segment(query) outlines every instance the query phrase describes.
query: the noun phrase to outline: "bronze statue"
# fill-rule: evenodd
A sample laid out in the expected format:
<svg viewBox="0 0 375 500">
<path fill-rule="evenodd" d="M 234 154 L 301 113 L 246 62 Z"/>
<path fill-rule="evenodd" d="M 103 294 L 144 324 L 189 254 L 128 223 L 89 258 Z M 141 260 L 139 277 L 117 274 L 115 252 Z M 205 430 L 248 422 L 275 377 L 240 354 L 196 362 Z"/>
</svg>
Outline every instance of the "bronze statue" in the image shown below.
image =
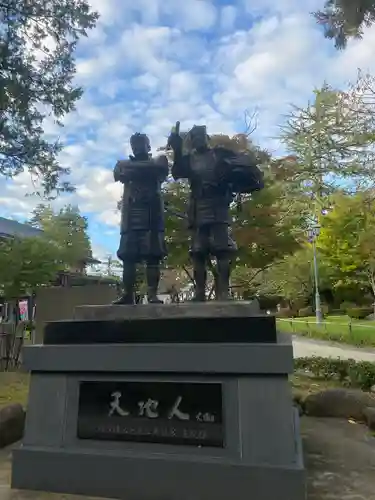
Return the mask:
<svg viewBox="0 0 375 500">
<path fill-rule="evenodd" d="M 188 217 L 189 227 L 191 231 L 191 244 L 190 253 L 193 263 L 194 278 L 196 284 L 194 301 L 204 301 L 207 276 L 207 261 L 210 256 L 215 256 L 217 263 L 216 300 L 228 300 L 231 262 L 238 247 L 230 234 L 231 215 L 230 206 L 236 194 L 243 193 L 250 193 L 263 188 L 263 175 L 249 155 L 245 153 L 236 153 L 226 148 L 220 147 L 210 148 L 205 126 L 195 126 L 190 130 L 189 135 L 191 150 L 190 154 L 183 154 L 183 141 L 179 133 L 179 121 L 171 134 L 168 140 L 168 146 L 174 150 L 174 162 L 172 168 L 172 175 L 175 180 L 184 178 L 188 179 L 190 186 L 190 195 Z"/>
<path fill-rule="evenodd" d="M 169 171 L 167 157 L 163 155 L 156 158 L 152 158 L 149 138 L 144 134 L 136 133 L 130 139 L 133 155 L 127 160 L 118 161 L 114 170 L 114 180 L 124 183 L 121 218 L 121 236 L 119 248 L 117 253 L 118 257 L 123 263 L 123 294 L 114 304 L 135 304 L 134 290 L 136 278 L 136 267 L 138 263 L 146 262 L 147 295 L 149 303 L 162 303 L 157 296 L 157 291 L 160 278 L 160 262 L 167 255 L 164 236 L 164 208 L 161 190 L 161 183 L 166 180 Z"/>
</svg>

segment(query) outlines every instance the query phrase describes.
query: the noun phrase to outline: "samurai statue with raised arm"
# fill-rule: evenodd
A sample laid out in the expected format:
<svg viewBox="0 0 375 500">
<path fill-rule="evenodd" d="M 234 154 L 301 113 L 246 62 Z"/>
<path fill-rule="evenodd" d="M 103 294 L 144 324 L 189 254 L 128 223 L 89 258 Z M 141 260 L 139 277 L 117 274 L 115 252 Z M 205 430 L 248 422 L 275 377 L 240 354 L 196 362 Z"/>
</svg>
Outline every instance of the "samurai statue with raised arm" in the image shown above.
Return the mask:
<svg viewBox="0 0 375 500">
<path fill-rule="evenodd" d="M 254 163 L 253 159 L 246 153 L 236 153 L 229 149 L 219 146 L 211 148 L 205 126 L 194 126 L 187 135 L 191 148 L 189 154 L 183 154 L 183 141 L 179 133 L 179 121 L 168 139 L 168 146 L 174 151 L 174 160 L 172 168 L 172 175 L 175 180 L 182 179 L 188 179 L 190 187 L 190 193 L 188 217 L 189 228 L 191 232 L 191 241 L 190 254 L 192 259 L 195 284 L 195 301 L 205 301 L 205 296 L 208 258 L 216 257 L 217 273 L 215 300 L 228 300 L 231 264 L 237 248 L 235 241 L 231 237 L 230 229 L 231 221 L 230 206 L 236 195 L 261 190 L 264 186 L 262 173 Z"/>
<path fill-rule="evenodd" d="M 149 138 L 144 134 L 136 133 L 129 139 L 133 154 L 129 159 L 118 161 L 114 170 L 114 179 L 124 184 L 121 214 L 121 235 L 119 248 L 117 254 L 123 265 L 123 295 L 113 304 L 135 304 L 135 288 L 137 264 L 146 262 L 147 293 L 148 303 L 163 303 L 158 298 L 157 293 L 160 276 L 160 265 L 162 260 L 166 255 L 166 250 L 164 234 L 164 207 L 161 190 L 161 185 L 166 179 L 169 173 L 167 157 L 163 155 L 156 158 L 152 158 Z"/>
</svg>

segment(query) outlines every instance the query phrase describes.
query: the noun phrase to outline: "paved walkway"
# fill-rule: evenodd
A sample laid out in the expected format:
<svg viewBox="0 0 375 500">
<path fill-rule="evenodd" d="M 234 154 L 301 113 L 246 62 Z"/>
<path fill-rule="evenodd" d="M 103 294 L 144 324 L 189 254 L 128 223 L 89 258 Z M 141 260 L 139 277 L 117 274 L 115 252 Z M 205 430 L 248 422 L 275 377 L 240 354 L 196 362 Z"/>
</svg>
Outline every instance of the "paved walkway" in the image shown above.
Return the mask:
<svg viewBox="0 0 375 500">
<path fill-rule="evenodd" d="M 375 362 L 375 349 L 359 348 L 353 346 L 335 343 L 326 342 L 317 340 L 309 339 L 303 337 L 293 336 L 294 357 L 308 357 L 312 356 L 329 357 L 347 359 L 353 359 L 357 361 L 364 361 Z"/>
</svg>

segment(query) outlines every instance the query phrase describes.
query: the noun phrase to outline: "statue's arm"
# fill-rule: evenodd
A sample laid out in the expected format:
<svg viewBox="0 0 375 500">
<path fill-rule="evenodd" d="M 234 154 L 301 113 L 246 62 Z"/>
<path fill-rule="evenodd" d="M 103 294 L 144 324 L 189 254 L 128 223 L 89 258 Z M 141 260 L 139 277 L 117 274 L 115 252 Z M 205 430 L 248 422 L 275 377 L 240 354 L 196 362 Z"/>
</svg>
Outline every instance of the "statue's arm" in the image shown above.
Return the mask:
<svg viewBox="0 0 375 500">
<path fill-rule="evenodd" d="M 163 182 L 165 181 L 168 176 L 169 172 L 169 166 L 167 157 L 164 155 L 162 155 L 155 159 L 158 169 L 158 173 L 159 179 Z"/>
<path fill-rule="evenodd" d="M 172 175 L 175 181 L 176 180 L 184 178 L 189 178 L 190 176 L 190 155 L 186 154 L 188 155 L 175 156 L 172 168 Z"/>
<path fill-rule="evenodd" d="M 123 183 L 127 181 L 131 180 L 132 174 L 132 172 L 125 166 L 128 166 L 129 162 L 129 160 L 118 160 L 116 164 L 113 173 L 115 182 L 119 181 Z"/>
</svg>

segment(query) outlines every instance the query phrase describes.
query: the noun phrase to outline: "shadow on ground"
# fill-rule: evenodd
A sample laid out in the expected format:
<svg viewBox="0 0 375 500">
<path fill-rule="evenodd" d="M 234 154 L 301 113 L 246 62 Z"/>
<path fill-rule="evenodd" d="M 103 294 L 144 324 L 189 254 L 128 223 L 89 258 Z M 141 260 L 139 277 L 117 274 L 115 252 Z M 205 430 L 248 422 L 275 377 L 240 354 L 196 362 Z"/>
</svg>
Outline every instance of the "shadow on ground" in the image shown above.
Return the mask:
<svg viewBox="0 0 375 500">
<path fill-rule="evenodd" d="M 308 418 L 304 417 L 302 421 L 302 430 L 308 475 L 308 493 L 307 500 L 375 500 L 375 437 L 372 437 L 366 427 L 358 424 L 352 424 L 344 420 Z M 11 453 L 9 449 L 0 451 L 0 500 L 76 500 L 80 499 L 93 500 L 93 497 L 82 497 L 76 496 L 35 492 L 13 491 L 9 489 L 10 471 L 10 457 Z"/>
</svg>

